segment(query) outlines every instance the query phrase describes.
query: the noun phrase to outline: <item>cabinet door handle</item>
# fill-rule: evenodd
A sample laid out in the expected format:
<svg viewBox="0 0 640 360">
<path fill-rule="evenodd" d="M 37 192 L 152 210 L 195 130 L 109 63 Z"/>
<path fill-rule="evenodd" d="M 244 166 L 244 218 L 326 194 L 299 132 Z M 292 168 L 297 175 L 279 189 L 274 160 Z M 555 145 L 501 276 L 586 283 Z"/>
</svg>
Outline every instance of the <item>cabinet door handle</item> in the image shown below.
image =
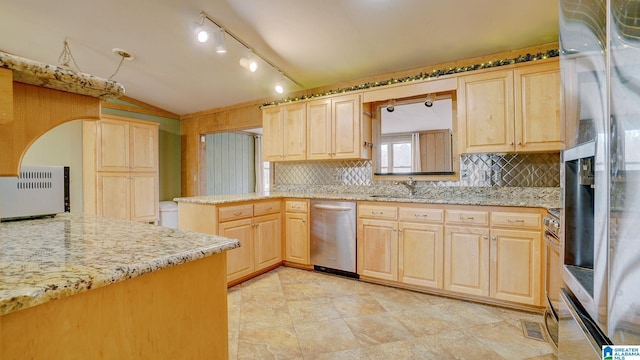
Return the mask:
<svg viewBox="0 0 640 360">
<path fill-rule="evenodd" d="M 522 142 L 520 141 L 519 140 L 518 145 L 522 145 Z"/>
<path fill-rule="evenodd" d="M 396 232 L 398 230 L 396 228 L 392 228 L 392 231 Z"/>
<path fill-rule="evenodd" d="M 510 142 L 509 145 L 514 145 L 514 142 Z"/>
<path fill-rule="evenodd" d="M 486 236 L 483 236 L 484 241 L 485 240 L 488 240 L 488 236 L 484 235 Z"/>
<path fill-rule="evenodd" d="M 402 232 L 404 230 L 400 228 L 399 227 L 398 232 Z"/>
<path fill-rule="evenodd" d="M 497 240 L 496 236 L 492 236 L 491 239 L 492 241 L 496 241 Z"/>
<path fill-rule="evenodd" d="M 524 223 L 524 219 L 508 219 L 508 222 L 511 223 Z"/>
</svg>

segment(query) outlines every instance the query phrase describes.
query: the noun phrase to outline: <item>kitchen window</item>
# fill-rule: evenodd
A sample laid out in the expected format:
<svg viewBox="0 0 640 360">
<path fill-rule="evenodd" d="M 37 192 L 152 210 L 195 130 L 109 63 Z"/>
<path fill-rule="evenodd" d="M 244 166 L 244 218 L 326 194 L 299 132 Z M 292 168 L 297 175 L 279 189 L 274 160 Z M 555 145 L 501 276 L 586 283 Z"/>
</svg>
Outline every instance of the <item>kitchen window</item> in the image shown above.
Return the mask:
<svg viewBox="0 0 640 360">
<path fill-rule="evenodd" d="M 380 149 L 381 155 L 381 172 L 384 173 L 390 172 L 395 173 L 407 173 L 412 171 L 412 147 L 411 134 L 402 134 L 404 135 L 383 136 Z"/>
</svg>

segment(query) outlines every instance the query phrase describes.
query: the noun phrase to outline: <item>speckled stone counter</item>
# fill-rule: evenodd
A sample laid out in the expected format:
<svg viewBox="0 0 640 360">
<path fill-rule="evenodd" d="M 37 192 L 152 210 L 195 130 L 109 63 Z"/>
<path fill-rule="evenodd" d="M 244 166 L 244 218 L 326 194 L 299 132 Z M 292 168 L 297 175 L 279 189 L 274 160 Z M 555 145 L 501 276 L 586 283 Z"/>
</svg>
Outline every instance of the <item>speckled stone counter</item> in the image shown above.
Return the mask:
<svg viewBox="0 0 640 360">
<path fill-rule="evenodd" d="M 297 198 L 320 199 L 356 201 L 397 202 L 433 204 L 500 206 L 554 208 L 560 207 L 560 188 L 521 188 L 455 187 L 426 187 L 418 188 L 417 195 L 409 196 L 407 192 L 395 187 L 372 187 L 368 186 L 356 187 L 325 186 L 312 188 L 291 187 L 285 191 L 271 192 L 267 194 L 253 193 L 249 194 L 174 198 L 174 201 L 186 203 L 209 204 L 213 205 L 245 201 L 252 201 L 273 198 Z"/>
<path fill-rule="evenodd" d="M 121 281 L 162 269 L 192 261 L 238 247 L 239 241 L 218 236 L 183 231 L 130 221 L 75 214 L 60 214 L 54 218 L 0 223 L 0 316 L 5 314 Z"/>
</svg>

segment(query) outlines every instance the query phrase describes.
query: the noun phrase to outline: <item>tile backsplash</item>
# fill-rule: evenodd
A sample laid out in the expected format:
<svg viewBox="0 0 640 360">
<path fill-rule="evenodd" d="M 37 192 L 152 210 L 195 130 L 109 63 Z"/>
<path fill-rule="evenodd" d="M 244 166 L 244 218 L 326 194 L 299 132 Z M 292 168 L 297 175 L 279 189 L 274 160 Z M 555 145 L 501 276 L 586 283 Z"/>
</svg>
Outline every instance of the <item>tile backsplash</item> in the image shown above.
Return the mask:
<svg viewBox="0 0 640 360">
<path fill-rule="evenodd" d="M 420 182 L 425 186 L 503 187 L 560 187 L 560 153 L 540 153 L 538 154 L 469 154 L 461 155 L 460 162 L 460 181 L 434 181 Z M 326 161 L 322 162 L 294 162 L 274 163 L 274 187 L 296 185 L 333 185 L 360 186 L 385 185 L 392 182 L 384 180 L 372 180 L 372 166 L 371 161 Z"/>
</svg>

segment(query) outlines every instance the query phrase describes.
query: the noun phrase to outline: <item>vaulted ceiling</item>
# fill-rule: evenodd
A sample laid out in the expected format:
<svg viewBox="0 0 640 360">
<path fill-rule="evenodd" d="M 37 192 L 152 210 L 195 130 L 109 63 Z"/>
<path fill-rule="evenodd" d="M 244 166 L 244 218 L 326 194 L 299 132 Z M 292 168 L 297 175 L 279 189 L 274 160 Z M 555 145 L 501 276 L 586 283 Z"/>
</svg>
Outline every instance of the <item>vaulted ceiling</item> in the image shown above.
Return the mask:
<svg viewBox="0 0 640 360">
<path fill-rule="evenodd" d="M 103 1 L 63 0 L 53 1 L 31 0 L 5 1 L 0 16 L 0 51 L 58 66 L 65 37 L 80 71 L 108 79 L 116 70 L 121 58 L 111 50 L 119 47 L 133 54 L 134 60 L 124 62 L 113 78 L 124 85 L 127 96 L 180 115 L 245 102 L 285 96 L 292 91 L 307 89 L 399 71 L 558 41 L 558 0 L 484 0 L 316 0 L 107 0 Z M 258 72 L 252 73 L 239 65 L 239 59 L 247 54 L 246 48 L 226 35 L 227 54 L 217 54 L 212 43 L 199 44 L 195 39 L 192 28 L 201 20 L 200 11 L 205 11 L 217 23 L 246 43 L 275 67 L 259 60 Z M 273 85 L 283 80 L 286 89 L 283 95 L 274 94 Z M 288 75 L 295 83 L 280 74 L 274 67 Z"/>
</svg>

